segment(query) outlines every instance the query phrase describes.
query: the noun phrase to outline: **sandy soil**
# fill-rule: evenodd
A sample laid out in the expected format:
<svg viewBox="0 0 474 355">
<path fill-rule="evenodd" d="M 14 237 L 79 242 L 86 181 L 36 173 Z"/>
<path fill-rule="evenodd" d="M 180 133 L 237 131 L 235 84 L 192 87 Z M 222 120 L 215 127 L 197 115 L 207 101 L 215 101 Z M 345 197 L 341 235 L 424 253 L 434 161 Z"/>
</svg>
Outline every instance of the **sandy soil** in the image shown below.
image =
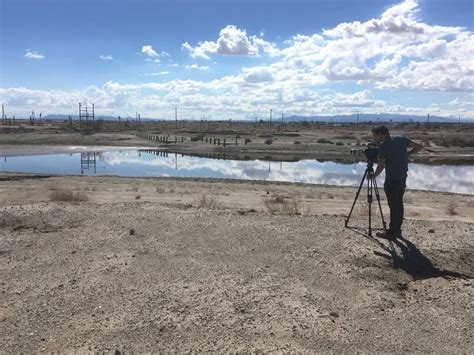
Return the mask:
<svg viewBox="0 0 474 355">
<path fill-rule="evenodd" d="M 362 236 L 361 230 L 344 229 L 344 221 L 354 198 L 355 188 L 241 181 L 157 178 L 73 177 L 0 174 L 0 349 L 6 353 L 63 351 L 195 351 L 424 352 L 447 353 L 471 352 L 474 347 L 472 310 L 474 265 L 474 196 L 408 190 L 404 240 L 393 243 Z M 367 224 L 366 202 L 360 201 L 349 224 L 362 227 Z M 73 192 L 84 202 L 57 201 L 58 196 L 67 196 L 66 192 Z"/>
</svg>

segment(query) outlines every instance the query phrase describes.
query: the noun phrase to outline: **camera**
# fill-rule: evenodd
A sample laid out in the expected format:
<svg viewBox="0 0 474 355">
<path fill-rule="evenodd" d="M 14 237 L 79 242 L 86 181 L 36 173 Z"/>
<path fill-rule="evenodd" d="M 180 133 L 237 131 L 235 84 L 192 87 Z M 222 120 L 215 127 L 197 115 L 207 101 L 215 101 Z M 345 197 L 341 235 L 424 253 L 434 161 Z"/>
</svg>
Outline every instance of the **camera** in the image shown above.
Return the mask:
<svg viewBox="0 0 474 355">
<path fill-rule="evenodd" d="M 365 155 L 367 159 L 368 162 L 371 163 L 375 162 L 378 158 L 378 149 L 377 144 L 373 143 L 367 143 L 367 148 L 363 150 L 361 149 L 351 149 L 351 155 Z"/>
</svg>

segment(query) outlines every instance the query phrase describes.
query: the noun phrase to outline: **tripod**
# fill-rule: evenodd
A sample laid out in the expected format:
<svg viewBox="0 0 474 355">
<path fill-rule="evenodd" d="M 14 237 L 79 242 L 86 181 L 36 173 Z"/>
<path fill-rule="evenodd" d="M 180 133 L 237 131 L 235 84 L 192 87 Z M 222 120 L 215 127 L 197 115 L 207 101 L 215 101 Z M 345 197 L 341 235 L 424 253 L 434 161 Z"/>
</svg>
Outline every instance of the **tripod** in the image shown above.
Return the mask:
<svg viewBox="0 0 474 355">
<path fill-rule="evenodd" d="M 382 211 L 380 200 L 380 196 L 378 188 L 376 179 L 374 178 L 366 181 L 368 182 L 367 191 L 368 213 L 368 236 L 372 238 L 372 222 L 371 218 L 372 213 L 373 191 L 375 191 L 375 194 L 378 204 L 383 226 L 383 230 L 386 231 L 386 225 Z M 348 216 L 345 221 L 345 227 L 348 228 L 348 223 L 363 185 L 365 180 L 366 180 L 367 176 L 374 173 L 373 165 L 373 161 L 369 161 L 356 194 L 352 207 Z"/>
</svg>

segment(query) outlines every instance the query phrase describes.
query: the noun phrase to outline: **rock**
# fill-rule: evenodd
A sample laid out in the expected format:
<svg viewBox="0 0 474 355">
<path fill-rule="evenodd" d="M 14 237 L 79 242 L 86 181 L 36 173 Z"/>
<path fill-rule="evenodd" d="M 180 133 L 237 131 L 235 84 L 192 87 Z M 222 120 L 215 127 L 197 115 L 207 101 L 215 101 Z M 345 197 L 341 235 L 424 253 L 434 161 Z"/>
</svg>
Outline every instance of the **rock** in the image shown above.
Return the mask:
<svg viewBox="0 0 474 355">
<path fill-rule="evenodd" d="M 332 317 L 338 318 L 339 316 L 339 314 L 338 313 L 333 311 L 332 313 L 331 311 L 329 315 Z"/>
<path fill-rule="evenodd" d="M 430 233 L 435 233 L 434 229 L 431 229 L 427 232 Z"/>
<path fill-rule="evenodd" d="M 135 230 L 132 228 L 131 227 L 129 234 L 130 235 L 135 235 Z"/>
</svg>

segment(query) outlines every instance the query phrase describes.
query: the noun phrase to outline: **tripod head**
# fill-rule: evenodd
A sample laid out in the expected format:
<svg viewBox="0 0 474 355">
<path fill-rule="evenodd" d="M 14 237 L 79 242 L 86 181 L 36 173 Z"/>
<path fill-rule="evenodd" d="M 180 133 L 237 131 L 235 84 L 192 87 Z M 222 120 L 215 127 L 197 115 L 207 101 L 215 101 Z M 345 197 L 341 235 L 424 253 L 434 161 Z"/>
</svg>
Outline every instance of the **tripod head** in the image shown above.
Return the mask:
<svg viewBox="0 0 474 355">
<path fill-rule="evenodd" d="M 367 164 L 367 171 L 370 173 L 374 171 L 373 166 L 374 162 L 372 161 L 368 161 Z"/>
</svg>

